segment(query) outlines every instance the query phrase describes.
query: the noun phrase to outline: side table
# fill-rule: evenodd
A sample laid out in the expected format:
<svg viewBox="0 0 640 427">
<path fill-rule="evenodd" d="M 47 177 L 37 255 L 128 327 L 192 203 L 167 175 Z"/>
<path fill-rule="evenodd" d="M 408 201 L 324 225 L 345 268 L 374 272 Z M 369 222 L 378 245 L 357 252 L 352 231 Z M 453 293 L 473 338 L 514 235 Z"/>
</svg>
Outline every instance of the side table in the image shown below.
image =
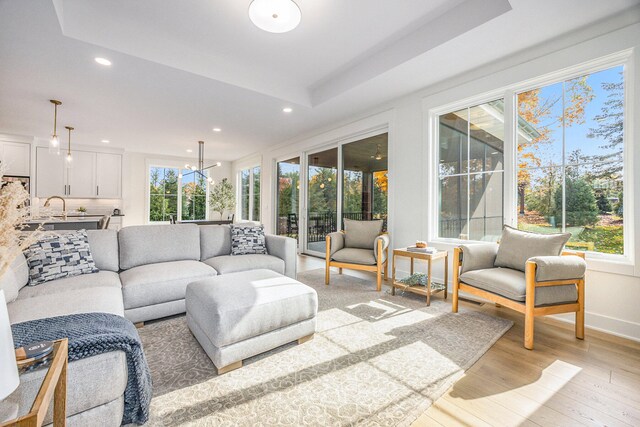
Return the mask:
<svg viewBox="0 0 640 427">
<path fill-rule="evenodd" d="M 392 262 L 392 279 L 391 283 L 392 291 L 392 295 L 395 295 L 395 289 L 400 288 L 426 297 L 427 306 L 430 306 L 431 295 L 444 291 L 444 298 L 447 299 L 448 291 L 448 251 L 439 251 L 433 254 L 410 251 L 405 248 L 393 249 Z M 426 287 L 417 285 L 409 286 L 396 280 L 396 256 L 410 258 L 410 273 L 414 275 L 414 260 L 424 260 L 428 262 L 427 271 L 427 282 Z M 432 290 L 432 262 L 439 259 L 444 259 L 444 288 L 441 290 Z"/>
<path fill-rule="evenodd" d="M 21 390 L 22 382 L 15 391 L 0 404 L 0 427 L 42 427 L 53 397 L 53 427 L 62 427 L 66 426 L 66 396 L 68 353 L 68 340 L 64 338 L 54 342 L 54 348 L 50 360 L 46 362 L 40 367 L 35 367 L 34 370 L 48 369 L 37 392 L 25 391 Z M 10 407 L 13 408 L 13 419 L 7 420 L 3 419 Z M 25 374 L 21 373 L 21 377 Z"/>
</svg>

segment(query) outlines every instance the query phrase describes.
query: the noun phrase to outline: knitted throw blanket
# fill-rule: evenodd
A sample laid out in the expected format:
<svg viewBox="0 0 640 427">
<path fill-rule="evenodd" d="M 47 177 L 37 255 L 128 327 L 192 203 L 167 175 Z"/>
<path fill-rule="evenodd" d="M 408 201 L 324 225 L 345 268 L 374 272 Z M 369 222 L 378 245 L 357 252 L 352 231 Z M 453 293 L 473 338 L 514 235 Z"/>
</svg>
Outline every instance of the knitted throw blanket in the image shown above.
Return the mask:
<svg viewBox="0 0 640 427">
<path fill-rule="evenodd" d="M 12 332 L 16 348 L 40 341 L 68 338 L 69 362 L 113 351 L 125 351 L 128 371 L 128 378 L 124 396 L 124 412 L 122 424 L 143 424 L 148 420 L 150 403 L 152 395 L 152 383 L 149 369 L 138 333 L 132 322 L 120 316 L 106 313 L 82 313 L 28 321 L 12 325 Z"/>
</svg>

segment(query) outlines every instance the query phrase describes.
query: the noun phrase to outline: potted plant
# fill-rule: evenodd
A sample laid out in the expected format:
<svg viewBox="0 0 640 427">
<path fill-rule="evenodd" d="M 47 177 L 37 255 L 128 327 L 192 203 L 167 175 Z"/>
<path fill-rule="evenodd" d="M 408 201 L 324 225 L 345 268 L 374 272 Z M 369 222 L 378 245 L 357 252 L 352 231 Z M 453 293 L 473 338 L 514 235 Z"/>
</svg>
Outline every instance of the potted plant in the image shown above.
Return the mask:
<svg viewBox="0 0 640 427">
<path fill-rule="evenodd" d="M 77 208 L 77 212 L 81 215 L 85 215 L 87 213 L 87 209 L 85 207 L 81 206 Z"/>
<path fill-rule="evenodd" d="M 220 213 L 220 219 L 222 220 L 225 212 L 232 211 L 235 209 L 235 194 L 232 185 L 227 178 L 223 178 L 220 182 L 215 185 L 211 191 L 210 196 L 210 206 L 213 211 Z"/>
</svg>

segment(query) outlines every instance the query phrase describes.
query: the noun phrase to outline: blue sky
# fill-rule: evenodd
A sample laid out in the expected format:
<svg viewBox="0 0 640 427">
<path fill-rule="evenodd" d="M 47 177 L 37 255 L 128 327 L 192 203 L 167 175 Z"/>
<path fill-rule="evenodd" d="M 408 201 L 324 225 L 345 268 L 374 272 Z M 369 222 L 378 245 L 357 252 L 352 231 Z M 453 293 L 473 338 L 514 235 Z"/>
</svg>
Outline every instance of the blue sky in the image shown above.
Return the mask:
<svg viewBox="0 0 640 427">
<path fill-rule="evenodd" d="M 567 126 L 565 130 L 566 155 L 577 149 L 581 149 L 584 155 L 603 154 L 601 147 L 607 143 L 601 139 L 595 138 L 587 138 L 590 129 L 599 126 L 594 118 L 602 112 L 603 103 L 607 100 L 608 92 L 602 89 L 602 83 L 609 83 L 620 82 L 623 78 L 621 74 L 623 67 L 619 66 L 588 75 L 587 82 L 592 89 L 594 97 L 588 104 L 585 109 L 584 123 Z M 554 164 L 561 164 L 562 158 L 562 126 L 556 122 L 551 126 L 550 143 L 541 145 L 536 152 L 537 156 L 542 159 L 542 164 L 546 166 L 551 159 Z M 542 104 L 549 99 L 560 99 L 562 95 L 562 82 L 543 87 L 540 93 L 540 103 Z M 546 121 L 547 123 L 562 115 L 562 102 L 557 102 L 552 109 L 551 115 Z"/>
</svg>

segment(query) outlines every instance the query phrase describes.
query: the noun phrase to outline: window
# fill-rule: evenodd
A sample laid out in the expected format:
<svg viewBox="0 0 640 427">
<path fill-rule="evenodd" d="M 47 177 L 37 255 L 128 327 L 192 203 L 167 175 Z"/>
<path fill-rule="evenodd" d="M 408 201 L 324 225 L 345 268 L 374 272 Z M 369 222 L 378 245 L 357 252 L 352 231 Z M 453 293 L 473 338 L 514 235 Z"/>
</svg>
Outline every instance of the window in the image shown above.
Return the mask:
<svg viewBox="0 0 640 427">
<path fill-rule="evenodd" d="M 501 99 L 439 115 L 439 196 L 440 204 L 439 237 L 495 241 L 499 237 L 504 220 L 503 212 L 504 172 L 504 100 Z"/>
<path fill-rule="evenodd" d="M 150 197 L 149 210 L 149 221 L 169 221 L 171 217 L 176 218 L 178 210 L 178 169 L 157 167 L 150 167 L 150 184 L 149 193 Z"/>
<path fill-rule="evenodd" d="M 197 176 L 189 170 L 181 170 L 177 168 L 170 168 L 151 166 L 149 170 L 149 222 L 168 222 L 172 220 L 203 220 L 207 218 L 208 205 L 207 194 L 207 179 Z"/>
<path fill-rule="evenodd" d="M 438 159 L 438 190 L 439 216 L 437 222 L 438 236 L 444 238 L 495 241 L 501 233 L 501 227 L 505 220 L 520 229 L 545 233 L 569 232 L 571 236 L 567 246 L 572 249 L 616 255 L 625 254 L 624 216 L 624 154 L 624 66 L 620 65 L 583 74 L 576 73 L 550 84 L 526 87 L 508 93 L 514 100 L 505 104 L 504 98 L 481 104 L 446 110 L 436 116 Z M 512 137 L 505 141 L 506 123 L 514 123 Z M 505 158 L 514 159 L 509 168 L 504 167 Z"/>
<path fill-rule="evenodd" d="M 256 221 L 260 222 L 260 166 L 246 169 L 239 171 L 239 182 L 240 216 L 240 220 Z"/>
<path fill-rule="evenodd" d="M 518 228 L 545 233 L 568 232 L 572 235 L 567 247 L 613 254 L 624 254 L 623 221 L 623 67 L 619 66 L 519 93 L 517 97 L 518 117 L 517 165 L 518 213 Z"/>
</svg>

